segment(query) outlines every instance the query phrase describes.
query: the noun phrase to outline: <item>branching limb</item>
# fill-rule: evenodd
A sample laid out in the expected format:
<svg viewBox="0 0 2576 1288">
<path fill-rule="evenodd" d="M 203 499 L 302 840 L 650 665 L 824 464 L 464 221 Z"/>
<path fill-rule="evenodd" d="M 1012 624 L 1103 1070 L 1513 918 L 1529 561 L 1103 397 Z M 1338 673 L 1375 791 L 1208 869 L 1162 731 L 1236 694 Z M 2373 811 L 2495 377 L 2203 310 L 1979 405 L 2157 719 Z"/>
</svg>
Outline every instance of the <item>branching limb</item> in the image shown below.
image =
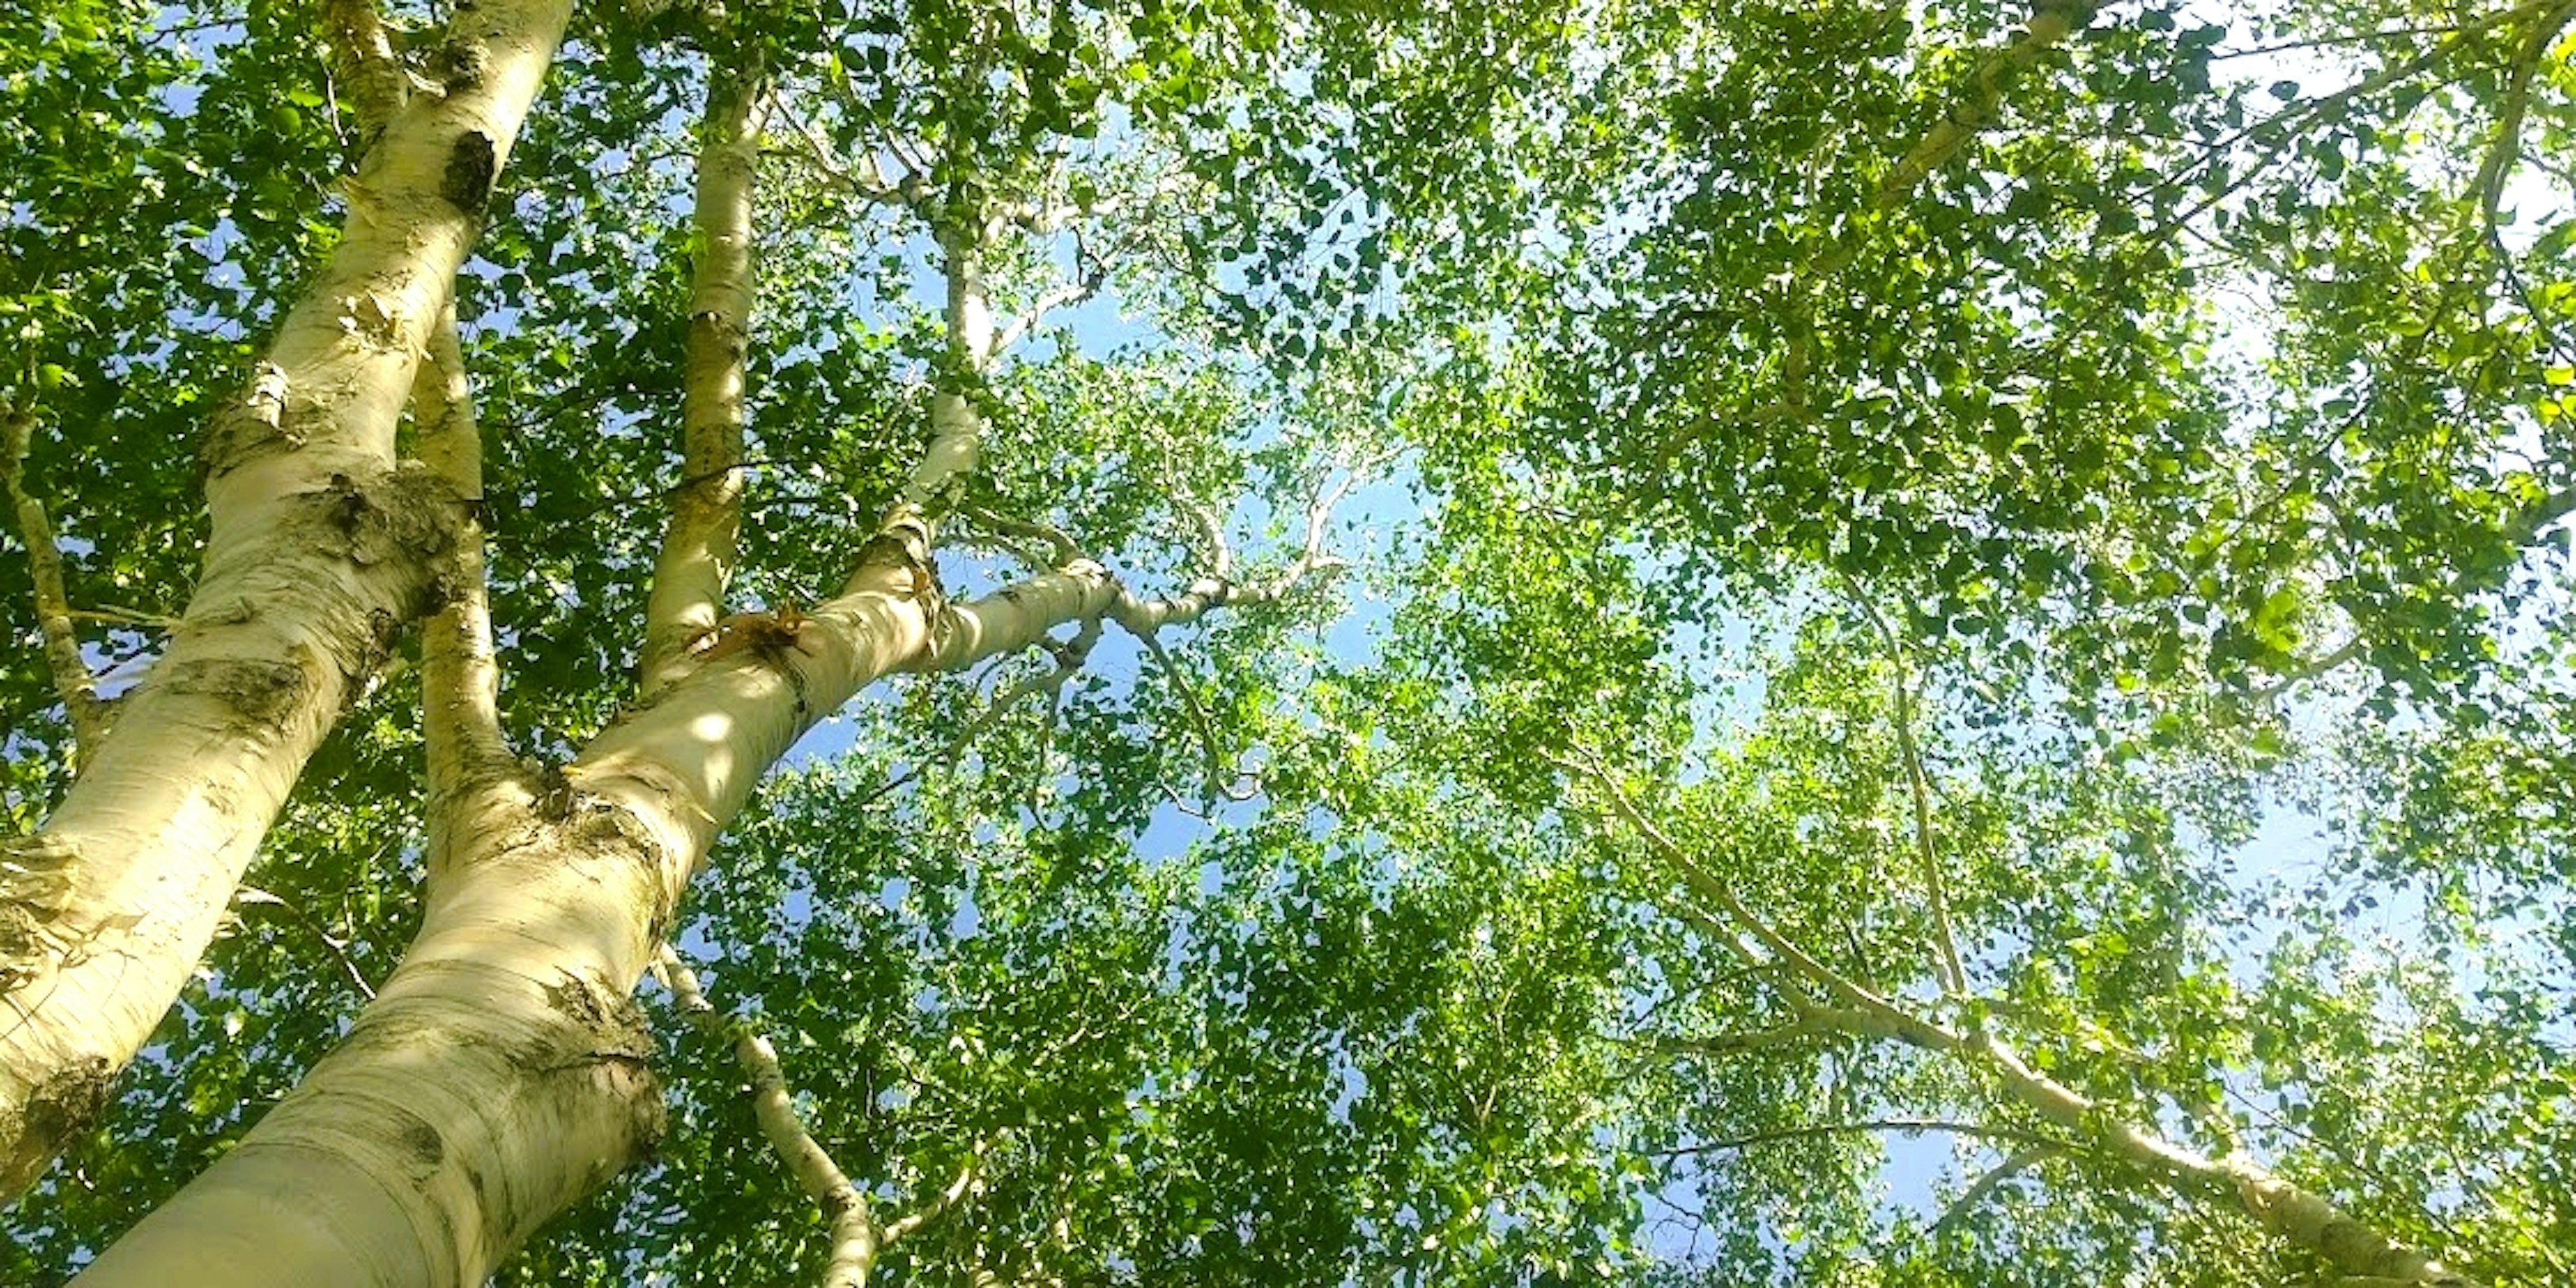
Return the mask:
<svg viewBox="0 0 2576 1288">
<path fill-rule="evenodd" d="M 992 351 L 997 354 L 1008 351 L 1019 342 L 1051 312 L 1083 303 L 1096 294 L 1102 281 L 1097 275 L 1086 274 L 1082 279 L 1061 284 L 1043 293 L 1026 312 L 1002 329 L 992 342 Z"/>
<path fill-rule="evenodd" d="M 1934 846 L 1929 787 L 1915 735 L 1914 700 L 1904 651 L 1893 629 L 1856 583 L 1848 583 L 1850 597 L 1879 635 L 1895 668 L 1895 729 L 1910 792 L 1917 849 L 1936 937 L 1944 992 L 1953 999 L 1967 996 L 1966 977 L 1951 916 L 1943 870 Z"/>
<path fill-rule="evenodd" d="M 2266 704 L 2279 697 L 2298 683 L 2324 675 L 2362 656 L 2367 642 L 2357 634 L 2340 646 L 2316 658 L 2294 664 L 2283 671 L 2269 684 L 2252 692 L 2251 699 L 2258 704 Z"/>
<path fill-rule="evenodd" d="M 737 561 L 741 512 L 747 350 L 754 286 L 751 225 L 757 166 L 756 106 L 764 95 L 757 63 L 739 68 L 718 66 L 711 72 L 701 136 L 694 221 L 699 253 L 693 272 L 683 394 L 683 476 L 696 481 L 675 499 L 648 596 L 645 638 L 640 667 L 643 688 L 649 695 L 673 682 L 690 668 L 692 648 L 722 621 L 725 592 Z"/>
<path fill-rule="evenodd" d="M 916 779 L 927 766 L 951 762 L 1020 702 L 1035 695 L 1049 699 L 1048 718 L 1052 722 L 1053 702 L 1069 679 L 1080 671 L 1103 631 L 1098 618 L 1083 622 L 1073 636 L 1062 644 L 1050 646 L 1058 664 L 1045 674 L 1024 678 L 991 700 L 983 713 L 952 737 L 939 751 L 896 774 L 857 803 L 863 808 Z"/>
<path fill-rule="evenodd" d="M 972 1192 L 978 1180 L 984 1147 L 979 1144 L 959 1167 L 950 1181 L 927 1202 L 886 1225 L 883 1232 L 882 1246 L 890 1248 L 954 1208 Z"/>
<path fill-rule="evenodd" d="M 833 1249 L 824 1281 L 828 1288 L 864 1285 L 885 1245 L 882 1230 L 873 1219 L 866 1197 L 848 1178 L 802 1122 L 773 1046 L 747 1025 L 728 1021 L 707 999 L 692 970 L 666 945 L 659 954 L 659 968 L 678 1005 L 707 1035 L 729 1041 L 750 1085 L 756 1118 L 766 1138 L 796 1181 L 830 1218 Z"/>
<path fill-rule="evenodd" d="M 1928 1049 L 1953 1050 L 1965 1044 L 1962 1035 L 1908 1013 L 1882 995 L 1824 964 L 1756 913 L 1725 883 L 1650 821 L 1600 767 L 1584 765 L 1549 752 L 1548 757 L 1575 774 L 1590 778 L 1611 808 L 1646 840 L 1649 846 L 1695 892 L 1717 904 L 1773 956 L 1786 963 L 1820 991 L 1864 1018 L 1869 1026 L 1864 1036 L 1886 1036 Z"/>
<path fill-rule="evenodd" d="M 1109 260 L 1093 254 L 1081 228 L 1073 228 L 1075 260 L 1074 278 L 1041 294 L 1022 315 L 1003 329 L 991 342 L 991 352 L 997 354 L 1008 351 L 1043 321 L 1050 312 L 1087 302 L 1106 284 Z"/>
<path fill-rule="evenodd" d="M 44 505 L 27 487 L 23 470 L 34 430 L 34 410 L 15 401 L 0 406 L 0 480 L 15 510 L 18 532 L 28 549 L 36 612 L 48 666 L 71 725 L 78 754 L 93 752 L 106 731 L 110 706 L 97 695 L 95 679 L 84 660 L 68 601 L 61 558 Z"/>
<path fill-rule="evenodd" d="M 756 1118 L 769 1142 L 798 1183 L 831 1219 L 832 1250 L 821 1282 L 824 1288 L 864 1288 L 881 1254 L 953 1208 L 974 1190 L 985 1148 L 981 1141 L 971 1149 L 952 1180 L 927 1202 L 889 1223 L 876 1222 L 867 1199 L 815 1138 L 799 1114 L 774 1047 L 747 1024 L 728 1020 L 710 1003 L 693 971 L 665 944 L 656 961 L 657 974 L 671 990 L 678 1006 L 709 1036 L 729 1041 L 751 1088 Z"/>
<path fill-rule="evenodd" d="M 1053 525 L 1009 515 L 983 507 L 968 507 L 961 512 L 973 522 L 1002 537 L 1045 543 L 1049 552 L 1044 558 L 1013 546 L 1013 553 L 1035 570 L 1050 571 L 1068 567 L 1086 557 L 1079 544 L 1068 534 Z"/>
<path fill-rule="evenodd" d="M 1241 776 L 1229 767 L 1206 710 L 1181 669 L 1161 642 L 1158 631 L 1147 630 L 1133 632 L 1153 658 L 1184 705 L 1203 751 L 1206 778 L 1202 808 L 1212 812 L 1219 797 L 1234 801 L 1250 800 L 1256 792 L 1239 787 Z"/>
<path fill-rule="evenodd" d="M 1996 1076 L 2004 1091 L 2044 1118 L 2091 1142 L 2092 1152 L 2115 1158 L 2183 1190 L 2233 1204 L 2279 1238 L 2321 1256 L 2346 1277 L 2441 1288 L 2475 1288 L 2475 1282 L 2441 1264 L 2427 1252 L 2404 1243 L 2238 1152 L 2215 1159 L 2167 1138 L 2151 1126 L 2129 1120 L 2033 1068 L 1993 1034 L 1979 1032 L 1960 1048 L 1961 1054 Z"/>
<path fill-rule="evenodd" d="M 2473 184 L 2482 217 L 2491 234 L 2496 227 L 2500 204 L 2520 150 L 2522 129 L 2529 103 L 2532 79 L 2548 48 L 2576 15 L 2576 0 L 2567 0 L 2538 15 L 2511 65 L 2494 132 Z"/>
<path fill-rule="evenodd" d="M 787 120 L 803 144 L 809 160 L 828 180 L 848 193 L 870 203 L 898 209 L 915 209 L 927 199 L 927 189 L 917 169 L 899 181 L 888 174 L 878 154 L 868 153 L 864 173 L 847 166 L 817 127 L 810 121 L 780 103 L 777 114 Z"/>
<path fill-rule="evenodd" d="M 2010 82 L 2093 18 L 2099 0 L 2036 0 L 2027 28 L 2014 43 L 1988 55 L 1974 71 L 1972 95 L 1953 106 L 1882 179 L 1874 203 L 1883 210 L 1901 203 L 1932 173 L 1951 161 L 1992 119 Z"/>
<path fill-rule="evenodd" d="M 2035 1143 L 2023 1147 L 1981 1175 L 1948 1206 L 1930 1227 L 1930 1234 L 1936 1237 L 1973 1211 L 1999 1188 L 2016 1176 L 2043 1162 L 2068 1152 L 2066 1146 L 2053 1143 Z"/>
</svg>

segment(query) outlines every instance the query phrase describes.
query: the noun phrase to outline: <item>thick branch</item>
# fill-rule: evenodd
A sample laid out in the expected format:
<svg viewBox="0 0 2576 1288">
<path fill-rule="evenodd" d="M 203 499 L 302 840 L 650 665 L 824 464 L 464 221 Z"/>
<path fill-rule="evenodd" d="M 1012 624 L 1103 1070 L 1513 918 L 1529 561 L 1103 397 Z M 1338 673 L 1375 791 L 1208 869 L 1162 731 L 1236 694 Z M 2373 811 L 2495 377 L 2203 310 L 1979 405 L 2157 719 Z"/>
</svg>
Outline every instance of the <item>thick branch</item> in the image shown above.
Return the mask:
<svg viewBox="0 0 2576 1288">
<path fill-rule="evenodd" d="M 440 866 L 450 854 L 459 824 L 470 827 L 474 806 L 467 800 L 510 762 L 498 715 L 499 668 L 492 635 L 480 513 L 482 491 L 481 442 L 451 300 L 441 312 L 413 388 L 420 457 L 464 503 L 448 600 L 426 625 L 423 636 L 424 736 L 428 764 L 430 863 Z"/>
<path fill-rule="evenodd" d="M 2149 1127 L 2116 1117 L 2086 1096 L 2032 1069 L 1999 1040 L 1982 1034 L 1961 1053 L 1996 1073 L 2004 1089 L 2028 1108 L 2094 1142 L 2098 1150 L 2184 1188 L 2231 1201 L 2274 1235 L 2325 1259 L 2343 1275 L 2446 1288 L 2475 1288 L 2473 1281 L 2445 1267 L 2426 1252 L 2400 1242 L 2239 1153 L 2217 1160 L 2176 1143 Z"/>
<path fill-rule="evenodd" d="M 982 413 L 974 404 L 971 385 L 979 380 L 994 349 L 990 300 L 984 274 L 984 245 L 974 237 L 944 230 L 939 235 L 946 281 L 946 316 L 950 371 L 944 375 L 932 399 L 930 439 L 902 494 L 902 503 L 926 515 L 933 514 L 950 502 L 980 459 L 984 425 Z"/>
<path fill-rule="evenodd" d="M 76 749 L 83 757 L 96 749 L 104 733 L 108 706 L 97 694 L 95 680 L 82 653 L 68 600 L 61 558 L 44 505 L 27 487 L 24 470 L 35 422 L 33 409 L 13 403 L 0 406 L 0 482 L 15 510 L 18 531 L 28 550 L 36 614 L 49 670 L 73 730 Z"/>
<path fill-rule="evenodd" d="M 2049 1143 L 2027 1145 L 1981 1175 L 1946 1208 L 1931 1226 L 1931 1233 L 1936 1235 L 1953 1226 L 1980 1205 L 1999 1188 L 2016 1176 L 2039 1164 L 2066 1152 L 2065 1146 Z"/>
<path fill-rule="evenodd" d="M 722 620 L 724 593 L 737 558 L 741 511 L 747 349 L 754 290 L 751 245 L 758 134 L 753 113 L 762 92 L 756 67 L 738 71 L 719 66 L 711 74 L 699 155 L 695 223 L 698 257 L 694 268 L 683 388 L 683 477 L 690 481 L 675 498 L 649 595 L 641 672 L 647 694 L 670 683 L 686 670 L 691 648 Z"/>
</svg>

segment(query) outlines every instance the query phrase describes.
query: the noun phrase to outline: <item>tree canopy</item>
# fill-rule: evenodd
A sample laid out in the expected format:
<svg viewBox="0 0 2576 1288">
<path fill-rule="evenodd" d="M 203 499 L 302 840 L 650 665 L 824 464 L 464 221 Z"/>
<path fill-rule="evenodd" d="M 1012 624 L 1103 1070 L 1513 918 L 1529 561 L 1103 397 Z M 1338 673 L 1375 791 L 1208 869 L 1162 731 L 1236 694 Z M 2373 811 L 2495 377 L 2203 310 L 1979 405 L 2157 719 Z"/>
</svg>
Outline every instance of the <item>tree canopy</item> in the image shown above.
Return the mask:
<svg viewBox="0 0 2576 1288">
<path fill-rule="evenodd" d="M 0 12 L 0 605 L 0 998 L 0 1281 L 15 1283 L 717 1284 L 2546 1285 L 2576 1282 L 2576 642 L 2569 618 L 2576 408 L 2576 3 L 1634 1 L 1568 8 L 1406 0 L 701 0 L 53 1 Z"/>
</svg>

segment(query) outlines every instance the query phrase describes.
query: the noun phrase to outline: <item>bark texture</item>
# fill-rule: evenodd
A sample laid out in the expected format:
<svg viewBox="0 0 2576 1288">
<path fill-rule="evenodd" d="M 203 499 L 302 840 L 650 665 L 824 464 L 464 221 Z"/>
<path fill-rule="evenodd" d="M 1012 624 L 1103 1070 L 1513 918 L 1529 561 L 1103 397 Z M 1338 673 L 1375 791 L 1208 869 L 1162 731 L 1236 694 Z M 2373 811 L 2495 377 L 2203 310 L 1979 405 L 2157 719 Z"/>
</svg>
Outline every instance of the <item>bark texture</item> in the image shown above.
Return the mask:
<svg viewBox="0 0 2576 1288">
<path fill-rule="evenodd" d="M 691 647 L 717 629 L 738 551 L 745 428 L 745 365 L 753 300 L 752 219 L 758 148 L 755 109 L 761 90 L 758 72 L 716 70 L 701 139 L 694 220 L 699 250 L 693 271 L 683 390 L 683 472 L 650 589 L 641 671 L 645 691 L 655 691 L 686 673 Z"/>
<path fill-rule="evenodd" d="M 346 236 L 276 332 L 248 393 L 217 414 L 203 449 L 211 529 L 200 583 L 161 660 L 130 695 L 75 786 L 39 834 L 9 843 L 0 875 L 0 994 L 10 1018 L 0 1037 L 0 1200 L 21 1193 L 106 1102 L 113 1080 L 186 984 L 258 843 L 306 761 L 385 655 L 400 627 L 440 602 L 457 520 L 457 499 L 426 469 L 396 466 L 393 434 L 417 365 L 460 262 L 478 233 L 489 192 L 569 17 L 569 0 L 495 0 L 460 12 L 434 64 L 445 92 L 415 96 L 390 122 L 348 188 Z"/>
</svg>

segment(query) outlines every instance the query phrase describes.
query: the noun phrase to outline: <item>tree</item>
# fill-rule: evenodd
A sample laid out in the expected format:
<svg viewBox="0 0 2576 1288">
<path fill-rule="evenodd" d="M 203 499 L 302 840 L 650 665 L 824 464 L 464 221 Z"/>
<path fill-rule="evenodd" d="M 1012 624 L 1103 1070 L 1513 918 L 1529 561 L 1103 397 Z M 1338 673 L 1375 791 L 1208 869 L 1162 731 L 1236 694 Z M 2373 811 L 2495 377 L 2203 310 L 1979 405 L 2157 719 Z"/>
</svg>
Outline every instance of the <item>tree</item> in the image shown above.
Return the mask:
<svg viewBox="0 0 2576 1288">
<path fill-rule="evenodd" d="M 578 16 L 565 0 L 491 0 L 444 15 L 334 0 L 242 16 L 87 0 L 9 22 L 8 474 L 35 616 L 14 650 L 0 1119 L 28 1277 L 86 1264 L 81 1282 L 814 1277 L 960 1283 L 1751 1278 L 1995 1283 L 2183 1265 L 2215 1283 L 2321 1268 L 2370 1281 L 2543 1283 L 2566 1265 L 2564 912 L 2557 702 L 2568 222 L 2507 217 L 2564 195 L 2544 151 L 2566 126 L 2562 5 L 2400 17 L 2309 8 L 2206 24 L 2174 7 L 1639 5 L 1579 17 L 1398 4 L 650 6 Z M 2311 890 L 2423 909 L 2432 928 L 2382 949 L 2226 864 L 2266 820 L 2303 810 L 2350 832 Z M 1874 1137 L 1936 1132 L 1968 1142 L 1938 1216 L 1873 1202 Z M 199 418 L 206 534 L 179 520 L 181 422 Z M 1353 506 L 1422 530 L 1372 547 Z M 1676 1244 L 1652 1208 L 1718 1233 Z"/>
</svg>

